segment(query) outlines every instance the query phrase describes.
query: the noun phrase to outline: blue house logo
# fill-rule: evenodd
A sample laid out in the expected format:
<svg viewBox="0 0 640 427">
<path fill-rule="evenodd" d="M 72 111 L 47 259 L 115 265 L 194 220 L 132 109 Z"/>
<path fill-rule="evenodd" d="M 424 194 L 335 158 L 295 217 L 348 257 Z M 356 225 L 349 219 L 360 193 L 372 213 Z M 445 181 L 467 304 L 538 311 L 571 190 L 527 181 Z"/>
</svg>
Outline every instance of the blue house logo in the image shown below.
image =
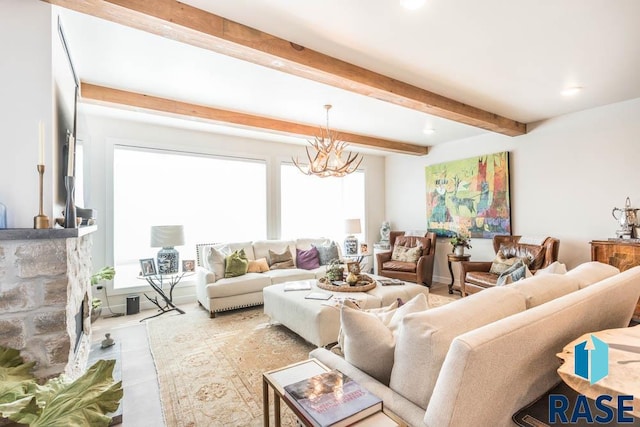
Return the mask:
<svg viewBox="0 0 640 427">
<path fill-rule="evenodd" d="M 608 364 L 609 348 L 608 344 L 591 334 L 592 348 L 587 349 L 588 339 L 574 346 L 575 356 L 575 362 L 574 373 L 578 376 L 589 380 L 590 384 L 594 384 L 604 378 L 608 375 Z"/>
</svg>

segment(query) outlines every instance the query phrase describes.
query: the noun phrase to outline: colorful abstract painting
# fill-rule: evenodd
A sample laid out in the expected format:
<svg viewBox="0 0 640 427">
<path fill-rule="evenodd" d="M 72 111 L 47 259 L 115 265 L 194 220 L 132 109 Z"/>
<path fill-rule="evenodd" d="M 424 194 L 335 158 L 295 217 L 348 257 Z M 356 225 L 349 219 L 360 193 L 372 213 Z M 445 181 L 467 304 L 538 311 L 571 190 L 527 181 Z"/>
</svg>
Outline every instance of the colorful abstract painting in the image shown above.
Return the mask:
<svg viewBox="0 0 640 427">
<path fill-rule="evenodd" d="M 426 167 L 427 215 L 427 229 L 442 237 L 451 236 L 457 232 L 469 235 L 474 238 L 491 238 L 495 235 L 511 234 L 510 195 L 509 184 L 509 152 L 501 152 Z"/>
</svg>

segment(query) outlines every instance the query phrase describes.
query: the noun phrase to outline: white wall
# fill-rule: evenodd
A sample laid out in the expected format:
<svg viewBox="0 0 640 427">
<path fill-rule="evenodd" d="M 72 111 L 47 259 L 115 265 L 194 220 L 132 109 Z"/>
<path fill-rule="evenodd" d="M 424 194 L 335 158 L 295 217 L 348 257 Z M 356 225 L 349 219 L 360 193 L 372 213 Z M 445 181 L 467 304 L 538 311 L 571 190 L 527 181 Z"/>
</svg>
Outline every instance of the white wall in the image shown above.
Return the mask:
<svg viewBox="0 0 640 427">
<path fill-rule="evenodd" d="M 614 207 L 623 207 L 626 197 L 630 197 L 633 207 L 640 207 L 640 98 L 556 118 L 531 125 L 526 135 L 513 138 L 495 134 L 489 134 L 435 146 L 428 155 L 420 158 L 395 155 L 386 158 L 386 212 L 394 230 L 426 229 L 426 199 L 425 166 L 501 151 L 510 151 L 512 234 L 537 236 L 548 235 L 557 237 L 561 240 L 559 259 L 571 268 L 590 259 L 590 240 L 614 237 L 618 225 L 610 213 Z M 438 239 L 438 244 L 434 279 L 446 283 L 450 281 L 446 263 L 446 253 L 452 251 L 447 239 Z M 473 239 L 472 260 L 485 261 L 493 259 L 494 254 L 490 239 Z"/>
<path fill-rule="evenodd" d="M 2 86 L 0 104 L 0 126 L 2 133 L 0 140 L 0 202 L 7 206 L 7 224 L 9 228 L 33 228 L 33 217 L 38 214 L 38 175 L 36 169 L 38 161 L 38 124 L 41 119 L 45 125 L 47 151 L 45 161 L 47 165 L 44 178 L 44 213 L 52 217 L 52 145 L 51 141 L 53 112 L 52 81 L 51 5 L 41 1 L 3 0 L 0 4 L 0 50 L 2 57 L 0 64 L 0 79 Z"/>
<path fill-rule="evenodd" d="M 82 113 L 78 131 L 85 145 L 86 207 L 98 209 L 98 231 L 94 236 L 93 264 L 97 268 L 106 265 L 113 265 L 110 242 L 112 238 L 112 208 L 113 204 L 111 183 L 114 143 L 129 142 L 139 146 L 182 150 L 230 156 L 239 156 L 266 160 L 269 179 L 267 186 L 272 204 L 268 206 L 268 216 L 269 238 L 278 238 L 279 172 L 281 162 L 291 162 L 291 156 L 305 157 L 304 146 L 263 141 L 144 123 Z M 363 226 L 370 248 L 379 238 L 379 227 L 384 218 L 384 156 L 366 155 L 361 167 L 365 172 L 365 198 L 367 217 Z M 122 311 L 125 293 L 138 293 L 151 290 L 145 286 L 123 291 L 108 289 L 112 309 Z M 176 301 L 195 301 L 195 291 L 192 283 L 185 282 L 177 287 Z M 210 197 L 215 204 L 215 182 L 208 186 L 202 186 L 203 197 Z M 318 200 L 318 205 L 308 208 L 325 209 L 329 208 L 326 200 Z M 131 219 L 135 221 L 135 212 Z M 132 282 L 138 281 L 132 276 Z M 141 303 L 147 303 L 142 297 Z"/>
</svg>

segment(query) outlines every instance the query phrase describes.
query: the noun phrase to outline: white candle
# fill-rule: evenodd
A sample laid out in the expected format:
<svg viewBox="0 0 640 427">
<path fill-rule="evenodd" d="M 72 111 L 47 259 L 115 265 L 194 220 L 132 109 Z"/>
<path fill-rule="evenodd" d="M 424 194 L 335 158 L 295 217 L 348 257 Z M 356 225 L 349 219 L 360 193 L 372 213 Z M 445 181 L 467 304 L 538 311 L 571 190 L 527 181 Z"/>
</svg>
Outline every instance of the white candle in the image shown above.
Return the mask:
<svg viewBox="0 0 640 427">
<path fill-rule="evenodd" d="M 74 166 L 74 137 L 70 134 L 69 139 L 68 164 L 67 173 L 68 176 L 73 176 Z"/>
<path fill-rule="evenodd" d="M 44 125 L 42 121 L 40 121 L 39 124 L 39 157 L 38 164 L 40 165 L 44 165 L 45 163 L 45 151 L 44 130 Z"/>
</svg>

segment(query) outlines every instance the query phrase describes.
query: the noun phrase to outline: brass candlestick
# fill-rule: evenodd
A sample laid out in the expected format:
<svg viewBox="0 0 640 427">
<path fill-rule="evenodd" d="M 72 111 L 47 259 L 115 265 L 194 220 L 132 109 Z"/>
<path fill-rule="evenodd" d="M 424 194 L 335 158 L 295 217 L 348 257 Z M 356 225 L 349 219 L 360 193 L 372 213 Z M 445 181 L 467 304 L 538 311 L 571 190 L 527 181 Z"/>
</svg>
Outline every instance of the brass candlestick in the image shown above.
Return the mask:
<svg viewBox="0 0 640 427">
<path fill-rule="evenodd" d="M 39 174 L 39 214 L 34 217 L 34 229 L 46 229 L 50 228 L 50 221 L 48 216 L 44 215 L 43 210 L 43 177 L 45 169 L 45 164 L 37 164 L 37 170 Z"/>
</svg>

